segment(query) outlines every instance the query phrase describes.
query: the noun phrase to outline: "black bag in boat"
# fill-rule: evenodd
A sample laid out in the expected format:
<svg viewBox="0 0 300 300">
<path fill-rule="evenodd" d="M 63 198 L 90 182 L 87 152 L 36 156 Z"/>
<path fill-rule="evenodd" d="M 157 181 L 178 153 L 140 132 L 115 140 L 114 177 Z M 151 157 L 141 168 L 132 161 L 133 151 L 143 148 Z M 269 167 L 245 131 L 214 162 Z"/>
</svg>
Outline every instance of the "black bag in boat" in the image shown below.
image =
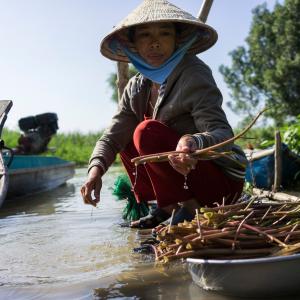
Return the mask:
<svg viewBox="0 0 300 300">
<path fill-rule="evenodd" d="M 26 132 L 32 130 L 38 129 L 40 127 L 45 128 L 46 126 L 51 133 L 52 134 L 56 133 L 56 132 L 58 128 L 58 118 L 56 113 L 43 113 L 45 114 L 41 114 L 34 116 L 30 116 L 19 120 L 19 126 L 22 131 Z"/>
<path fill-rule="evenodd" d="M 47 151 L 47 146 L 50 141 L 52 136 L 57 133 L 58 127 L 58 122 L 57 114 L 53 113 L 38 114 L 40 115 L 26 117 L 19 120 L 19 125 L 20 129 L 25 133 L 20 136 L 18 141 L 18 145 L 15 151 L 16 153 L 25 154 L 38 154 Z"/>
</svg>

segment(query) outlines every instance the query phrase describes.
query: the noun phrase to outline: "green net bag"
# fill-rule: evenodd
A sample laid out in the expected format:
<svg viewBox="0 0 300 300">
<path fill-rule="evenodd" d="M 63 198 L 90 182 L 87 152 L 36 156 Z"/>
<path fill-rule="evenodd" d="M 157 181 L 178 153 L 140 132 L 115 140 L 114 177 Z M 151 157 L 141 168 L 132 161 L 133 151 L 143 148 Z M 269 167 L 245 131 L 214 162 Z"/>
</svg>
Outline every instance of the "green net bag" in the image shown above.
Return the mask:
<svg viewBox="0 0 300 300">
<path fill-rule="evenodd" d="M 123 210 L 122 215 L 122 216 L 124 220 L 133 221 L 138 220 L 142 217 L 146 216 L 149 212 L 149 208 L 145 202 L 137 203 L 134 194 L 132 190 L 132 186 L 129 177 L 125 174 L 123 174 L 118 176 L 114 184 L 113 195 L 117 196 L 118 201 L 119 200 L 127 200 L 127 202 Z"/>
</svg>

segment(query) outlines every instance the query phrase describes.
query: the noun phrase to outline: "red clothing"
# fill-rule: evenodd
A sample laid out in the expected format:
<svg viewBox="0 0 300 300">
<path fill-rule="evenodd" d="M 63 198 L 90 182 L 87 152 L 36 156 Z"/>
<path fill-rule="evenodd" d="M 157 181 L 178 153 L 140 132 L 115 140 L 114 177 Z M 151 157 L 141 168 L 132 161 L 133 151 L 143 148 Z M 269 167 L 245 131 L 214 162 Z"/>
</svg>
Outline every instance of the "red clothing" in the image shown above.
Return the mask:
<svg viewBox="0 0 300 300">
<path fill-rule="evenodd" d="M 139 165 L 136 172 L 134 164 L 130 160 L 137 156 L 175 150 L 178 142 L 181 136 L 172 129 L 160 122 L 155 120 L 145 120 L 138 125 L 134 133 L 133 140 L 120 155 L 123 163 L 134 187 L 134 191 L 137 201 L 147 201 L 156 199 L 159 207 L 163 207 L 180 202 L 183 202 L 193 198 L 197 199 L 201 206 L 211 206 L 215 202 L 222 203 L 223 197 L 227 198 L 227 203 L 235 197 L 240 196 L 243 186 L 243 181 L 237 181 L 230 178 L 223 173 L 222 169 L 211 161 L 198 161 L 196 169 L 191 171 L 187 177 L 187 181 L 188 189 L 184 189 L 184 185 L 185 179 L 183 175 L 174 170 L 168 162 L 150 163 L 143 165 Z"/>
</svg>

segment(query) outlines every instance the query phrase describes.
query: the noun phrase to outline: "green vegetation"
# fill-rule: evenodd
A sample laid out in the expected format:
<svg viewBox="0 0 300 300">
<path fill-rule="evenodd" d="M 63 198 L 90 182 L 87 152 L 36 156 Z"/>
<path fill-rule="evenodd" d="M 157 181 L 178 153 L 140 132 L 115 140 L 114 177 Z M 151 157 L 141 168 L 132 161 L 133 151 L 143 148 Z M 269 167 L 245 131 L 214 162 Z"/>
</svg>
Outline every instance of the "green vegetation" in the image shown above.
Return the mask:
<svg viewBox="0 0 300 300">
<path fill-rule="evenodd" d="M 250 130 L 245 136 L 245 137 L 238 140 L 235 143 L 242 147 L 243 149 L 247 148 L 252 149 L 250 148 L 260 149 L 268 147 L 273 145 L 274 143 L 274 133 L 275 129 L 271 126 L 267 127 L 255 127 Z M 234 129 L 235 134 L 239 133 L 241 130 L 240 128 L 235 130 Z"/>
<path fill-rule="evenodd" d="M 18 131 L 13 130 L 9 130 L 5 128 L 3 128 L 2 135 L 2 137 L 1 137 L 7 147 L 12 148 L 16 147 L 18 143 L 18 141 L 20 134 Z"/>
<path fill-rule="evenodd" d="M 266 148 L 274 145 L 274 136 L 275 130 L 279 130 L 283 141 L 293 152 L 300 154 L 300 72 L 300 41 L 299 37 L 300 27 L 300 0 L 285 0 L 282 4 L 276 3 L 273 11 L 268 10 L 266 4 L 260 5 L 253 10 L 253 19 L 245 47 L 238 47 L 230 53 L 232 61 L 231 66 L 220 66 L 220 71 L 231 92 L 232 99 L 227 104 L 233 111 L 246 116 L 235 132 L 241 132 L 240 128 L 244 128 L 258 111 L 265 107 L 269 109 L 264 113 L 264 117 L 271 119 L 274 125 L 255 127 L 248 132 L 246 137 L 236 141 L 243 148 Z"/>
<path fill-rule="evenodd" d="M 283 126 L 281 132 L 283 132 L 283 140 L 289 147 L 292 150 L 299 155 L 300 155 L 300 115 L 298 115 L 296 120 L 288 124 Z"/>
<path fill-rule="evenodd" d="M 57 156 L 63 159 L 73 161 L 79 166 L 83 166 L 87 165 L 89 159 L 96 142 L 102 134 L 101 132 L 94 133 L 84 134 L 78 132 L 63 134 L 65 133 L 59 133 L 53 137 L 48 146 L 51 149 L 55 149 L 55 151 L 48 151 L 45 155 L 53 156 Z M 2 139 L 4 140 L 7 147 L 13 148 L 17 146 L 20 132 L 11 130 L 4 128 L 2 135 Z"/>
<path fill-rule="evenodd" d="M 300 114 L 300 41 L 299 37 L 300 27 L 300 0 L 285 0 L 283 4 L 276 3 L 273 11 L 269 11 L 264 3 L 253 10 L 253 19 L 249 34 L 246 40 L 246 47 L 239 47 L 230 53 L 232 59 L 232 63 L 231 67 L 221 66 L 219 71 L 223 74 L 224 79 L 231 91 L 232 99 L 228 104 L 231 109 L 236 112 L 243 113 L 250 118 L 258 112 L 262 107 L 266 106 L 270 109 L 264 114 L 274 120 L 275 126 L 282 126 L 287 119 L 293 119 Z"/>
<path fill-rule="evenodd" d="M 275 130 L 279 130 L 281 134 L 282 142 L 288 145 L 289 148 L 296 154 L 300 155 L 300 114 L 295 119 L 284 124 L 281 127 L 277 128 L 271 126 L 267 127 L 252 128 L 249 132 L 244 138 L 240 139 L 235 143 L 239 144 L 243 148 L 251 148 L 251 147 L 255 148 L 262 149 L 273 146 L 275 142 L 274 140 Z M 241 131 L 240 129 L 236 130 L 235 134 Z"/>
<path fill-rule="evenodd" d="M 47 155 L 54 155 L 67 160 L 74 161 L 78 166 L 82 166 L 87 165 L 89 159 L 94 147 L 97 140 L 98 140 L 102 133 L 98 132 L 99 133 L 94 133 L 84 134 L 77 132 L 72 133 L 67 133 L 69 134 L 60 133 L 54 136 L 51 140 L 49 144 L 49 148 L 54 148 L 56 152 L 50 153 L 48 151 Z"/>
</svg>

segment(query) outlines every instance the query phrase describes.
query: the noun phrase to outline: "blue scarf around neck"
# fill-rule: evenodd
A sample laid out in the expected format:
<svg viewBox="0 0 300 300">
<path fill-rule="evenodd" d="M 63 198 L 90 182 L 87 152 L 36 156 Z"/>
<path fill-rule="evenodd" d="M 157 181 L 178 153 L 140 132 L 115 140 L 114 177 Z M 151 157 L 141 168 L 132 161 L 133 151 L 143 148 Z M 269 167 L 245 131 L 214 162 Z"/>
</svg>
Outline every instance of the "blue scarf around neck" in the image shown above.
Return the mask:
<svg viewBox="0 0 300 300">
<path fill-rule="evenodd" d="M 138 54 L 131 51 L 127 48 L 118 43 L 118 46 L 122 48 L 122 49 L 128 57 L 131 62 L 139 72 L 147 78 L 156 83 L 161 84 L 166 81 L 166 80 L 185 55 L 187 51 L 197 38 L 197 35 L 195 35 L 173 53 L 171 57 L 160 66 L 159 67 L 155 67 L 149 64 Z M 112 49 L 116 49 L 114 42 L 111 42 L 110 47 Z"/>
</svg>

